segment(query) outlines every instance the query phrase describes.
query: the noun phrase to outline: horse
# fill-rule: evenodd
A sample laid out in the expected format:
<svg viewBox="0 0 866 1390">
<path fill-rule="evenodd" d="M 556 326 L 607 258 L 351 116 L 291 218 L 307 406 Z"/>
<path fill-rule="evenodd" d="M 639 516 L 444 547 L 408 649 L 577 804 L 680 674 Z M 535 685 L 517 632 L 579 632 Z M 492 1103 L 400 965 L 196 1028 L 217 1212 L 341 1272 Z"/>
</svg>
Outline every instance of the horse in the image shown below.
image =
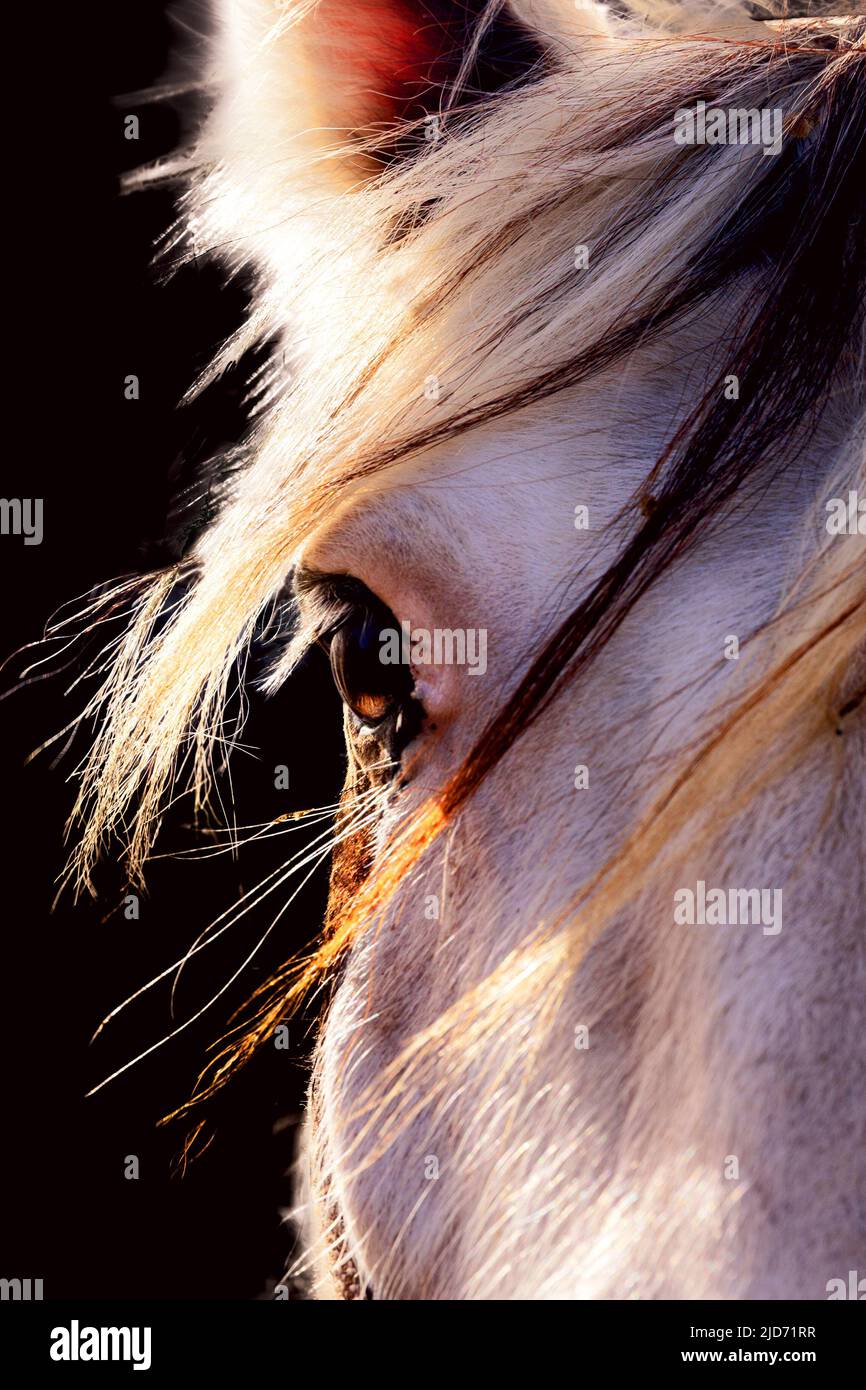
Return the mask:
<svg viewBox="0 0 866 1390">
<path fill-rule="evenodd" d="M 209 382 L 255 343 L 269 346 L 241 465 L 226 469 L 214 514 L 180 563 L 122 589 L 130 623 L 88 713 L 99 720 L 76 802 L 71 880 L 81 888 L 111 835 L 121 833 L 132 881 L 141 877 L 168 799 L 189 785 L 200 808 L 213 796 L 214 766 L 243 726 L 225 715 L 254 635 L 274 642 L 265 688 L 276 692 L 308 649 L 324 648 L 343 700 L 347 777 L 333 827 L 330 903 L 319 939 L 251 998 L 246 1027 L 203 1078 L 199 1100 L 223 1084 L 312 990 L 323 998 L 299 1167 L 300 1257 L 311 1296 L 329 1299 L 822 1299 L 862 1261 L 866 1224 L 864 1145 L 866 518 L 866 20 L 855 15 L 788 19 L 786 5 L 754 7 L 737 0 L 474 0 L 219 0 L 200 61 L 208 107 L 187 149 L 144 177 L 180 180 L 177 256 L 209 255 L 256 280 L 251 313 L 205 375 Z"/>
</svg>

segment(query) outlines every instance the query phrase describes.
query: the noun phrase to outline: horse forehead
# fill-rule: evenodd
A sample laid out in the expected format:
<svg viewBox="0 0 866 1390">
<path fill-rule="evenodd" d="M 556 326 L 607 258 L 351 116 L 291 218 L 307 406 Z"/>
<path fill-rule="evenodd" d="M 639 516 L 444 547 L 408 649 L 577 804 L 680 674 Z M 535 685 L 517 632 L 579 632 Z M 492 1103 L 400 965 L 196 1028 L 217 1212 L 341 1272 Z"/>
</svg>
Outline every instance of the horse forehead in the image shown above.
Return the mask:
<svg viewBox="0 0 866 1390">
<path fill-rule="evenodd" d="M 604 442 L 590 429 L 575 425 L 581 406 L 548 403 L 547 409 L 476 430 L 382 472 L 318 528 L 302 549 L 303 562 L 319 569 L 353 573 L 366 580 L 364 568 L 385 573 L 392 582 L 441 584 L 457 574 L 470 589 L 487 587 L 499 577 L 516 585 L 531 584 L 535 573 L 548 581 L 575 563 L 575 506 L 593 500 L 597 522 L 610 518 L 622 504 L 626 479 L 607 457 Z"/>
</svg>

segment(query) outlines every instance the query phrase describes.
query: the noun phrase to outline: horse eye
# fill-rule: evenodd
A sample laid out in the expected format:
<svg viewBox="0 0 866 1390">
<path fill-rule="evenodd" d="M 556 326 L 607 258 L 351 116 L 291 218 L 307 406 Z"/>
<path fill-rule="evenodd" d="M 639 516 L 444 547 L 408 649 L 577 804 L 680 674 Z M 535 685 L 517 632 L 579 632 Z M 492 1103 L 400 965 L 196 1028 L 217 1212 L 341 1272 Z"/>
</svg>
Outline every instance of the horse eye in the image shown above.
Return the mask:
<svg viewBox="0 0 866 1390">
<path fill-rule="evenodd" d="M 331 635 L 328 641 L 331 668 L 336 685 L 346 705 L 364 725 L 379 726 L 389 719 L 406 726 L 406 717 L 417 703 L 413 698 L 413 683 L 410 668 L 403 664 L 386 664 L 381 659 L 382 646 L 381 633 L 399 628 L 392 614 L 382 604 L 355 608 Z"/>
</svg>

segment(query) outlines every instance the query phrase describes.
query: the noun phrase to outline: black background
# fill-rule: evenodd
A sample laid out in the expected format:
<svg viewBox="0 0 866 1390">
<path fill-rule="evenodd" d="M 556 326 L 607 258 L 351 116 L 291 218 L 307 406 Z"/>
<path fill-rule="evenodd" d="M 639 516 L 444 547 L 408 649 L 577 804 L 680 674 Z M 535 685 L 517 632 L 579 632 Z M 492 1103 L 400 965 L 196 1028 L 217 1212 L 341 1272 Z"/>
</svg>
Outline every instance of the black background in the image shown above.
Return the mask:
<svg viewBox="0 0 866 1390">
<path fill-rule="evenodd" d="M 89 686 L 65 693 L 82 665 L 74 651 L 69 670 L 19 687 L 27 663 L 57 649 L 13 654 L 37 638 L 58 606 L 119 575 L 147 571 L 177 556 L 163 540 L 172 497 L 213 452 L 241 437 L 248 361 L 193 405 L 178 408 L 182 395 L 245 310 L 245 286 L 226 288 L 217 267 L 197 263 L 163 285 L 152 263 L 154 244 L 173 218 L 172 190 L 119 194 L 119 175 L 174 150 L 197 116 L 196 97 L 152 104 L 128 95 L 194 70 L 204 11 L 182 7 L 182 23 L 158 0 L 140 0 L 18 15 L 7 37 L 7 90 L 17 88 L 4 154 L 7 189 L 14 194 L 6 258 L 7 407 L 2 496 L 44 498 L 44 543 L 28 547 L 14 535 L 0 538 L 3 584 L 0 768 L 4 822 L 2 849 L 3 1208 L 0 1277 L 43 1278 L 45 1298 L 248 1298 L 266 1295 L 291 1254 L 292 1235 L 279 1216 L 291 1199 L 290 1167 L 312 1040 L 309 1018 L 292 1022 L 290 1053 L 268 1049 L 205 1111 L 211 1144 L 183 1176 L 172 1175 L 190 1123 L 157 1128 L 158 1119 L 188 1098 L 211 1044 L 223 1035 L 231 1012 L 276 965 L 316 934 L 327 876 L 323 870 L 241 981 L 197 1025 L 89 1100 L 85 1092 L 171 1028 L 166 985 L 151 992 L 89 1047 L 89 1037 L 108 1010 L 182 954 L 202 928 L 313 831 L 205 861 L 155 860 L 137 922 L 124 918 L 122 878 L 111 858 L 99 877 L 100 900 L 51 904 L 64 859 L 63 828 L 75 789 L 70 777 L 87 743 L 85 730 L 58 763 L 59 744 L 25 765 L 26 755 L 79 713 Z M 335 799 L 343 771 L 338 703 L 323 665 L 314 660 L 282 694 L 267 703 L 251 691 L 252 712 L 233 766 L 236 818 L 241 825 Z M 190 966 L 178 992 L 178 1022 L 196 1011 L 233 972 L 286 894 L 270 910 L 251 914 Z M 170 817 L 159 848 L 163 853 L 206 842 L 192 830 L 189 806 Z M 130 372 L 141 378 L 141 400 L 125 401 L 122 382 Z M 290 767 L 291 792 L 274 790 L 275 765 Z M 124 139 L 124 115 L 140 116 L 140 140 Z M 123 1177 L 128 1154 L 139 1158 L 139 1180 Z"/>
</svg>

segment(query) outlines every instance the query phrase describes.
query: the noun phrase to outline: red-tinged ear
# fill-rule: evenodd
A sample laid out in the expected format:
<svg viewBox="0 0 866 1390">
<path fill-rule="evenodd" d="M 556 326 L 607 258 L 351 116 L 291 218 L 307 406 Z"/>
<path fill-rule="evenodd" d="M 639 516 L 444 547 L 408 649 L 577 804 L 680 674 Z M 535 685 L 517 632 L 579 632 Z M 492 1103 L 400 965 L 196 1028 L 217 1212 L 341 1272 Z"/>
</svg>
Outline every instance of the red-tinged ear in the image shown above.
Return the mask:
<svg viewBox="0 0 866 1390">
<path fill-rule="evenodd" d="M 420 114 L 439 103 L 437 89 L 458 71 L 472 8 L 448 4 L 426 4 L 421 0 L 321 0 L 300 26 L 297 36 L 307 70 L 311 75 L 323 121 L 345 132 L 365 130 L 371 126 L 389 124 L 402 117 Z"/>
<path fill-rule="evenodd" d="M 217 81 L 223 115 L 249 147 L 272 150 L 279 156 L 291 140 L 333 149 L 354 138 L 388 132 L 401 120 L 421 118 L 440 111 L 443 92 L 455 80 L 482 16 L 488 9 L 487 0 L 218 0 Z M 478 96 L 517 81 L 542 60 L 542 50 L 510 6 L 493 6 L 493 20 L 486 28 L 469 76 L 467 93 Z"/>
</svg>

